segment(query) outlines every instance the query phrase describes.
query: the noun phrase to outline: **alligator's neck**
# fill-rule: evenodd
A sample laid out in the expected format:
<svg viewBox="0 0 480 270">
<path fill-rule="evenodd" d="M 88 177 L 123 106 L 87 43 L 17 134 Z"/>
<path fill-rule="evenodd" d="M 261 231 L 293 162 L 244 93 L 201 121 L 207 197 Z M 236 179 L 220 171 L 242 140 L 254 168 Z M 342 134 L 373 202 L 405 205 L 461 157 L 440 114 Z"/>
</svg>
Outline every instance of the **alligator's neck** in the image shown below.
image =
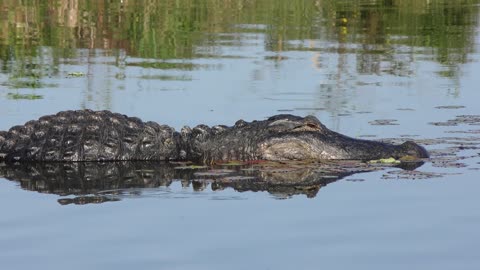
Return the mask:
<svg viewBox="0 0 480 270">
<path fill-rule="evenodd" d="M 217 126 L 209 127 L 205 125 L 198 125 L 192 129 L 188 127 L 184 127 L 181 132 L 181 140 L 179 144 L 178 152 L 183 160 L 188 160 L 197 161 L 205 163 L 211 163 L 216 161 L 239 160 L 256 160 L 260 158 L 258 154 L 258 140 L 265 134 L 265 129 L 252 128 L 245 123 L 241 123 L 237 122 L 234 126 Z"/>
<path fill-rule="evenodd" d="M 174 137 L 177 137 L 177 151 L 176 155 L 178 160 L 184 160 L 202 162 L 206 162 L 210 161 L 209 159 L 211 150 L 208 146 L 212 140 L 216 133 L 214 129 L 205 125 L 199 125 L 193 128 L 186 126 L 178 133 L 177 131 L 178 137 L 174 135 Z"/>
</svg>

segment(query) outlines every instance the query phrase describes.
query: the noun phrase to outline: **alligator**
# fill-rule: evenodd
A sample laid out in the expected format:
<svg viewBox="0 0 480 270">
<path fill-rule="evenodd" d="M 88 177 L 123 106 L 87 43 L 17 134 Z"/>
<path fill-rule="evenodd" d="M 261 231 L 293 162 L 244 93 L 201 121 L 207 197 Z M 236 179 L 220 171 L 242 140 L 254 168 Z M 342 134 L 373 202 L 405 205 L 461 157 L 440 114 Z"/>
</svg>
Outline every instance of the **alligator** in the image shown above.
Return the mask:
<svg viewBox="0 0 480 270">
<path fill-rule="evenodd" d="M 314 116 L 301 117 L 287 114 L 276 115 L 264 120 L 248 122 L 239 119 L 233 126 L 218 125 L 210 127 L 202 124 L 193 128 L 185 127 L 178 132 L 174 128 L 154 122 L 144 122 L 137 118 L 107 111 L 78 110 L 76 111 L 62 111 L 54 115 L 47 115 L 27 122 L 23 125 L 15 126 L 8 131 L 0 131 L 0 161 L 9 162 L 38 162 L 119 161 L 131 160 L 138 161 L 181 161 L 185 160 L 209 164 L 219 161 L 244 160 L 327 160 L 331 159 L 372 160 L 391 158 L 399 159 L 408 156 L 420 159 L 429 157 L 428 151 L 411 140 L 398 145 L 375 141 L 351 138 L 328 129 Z"/>
</svg>

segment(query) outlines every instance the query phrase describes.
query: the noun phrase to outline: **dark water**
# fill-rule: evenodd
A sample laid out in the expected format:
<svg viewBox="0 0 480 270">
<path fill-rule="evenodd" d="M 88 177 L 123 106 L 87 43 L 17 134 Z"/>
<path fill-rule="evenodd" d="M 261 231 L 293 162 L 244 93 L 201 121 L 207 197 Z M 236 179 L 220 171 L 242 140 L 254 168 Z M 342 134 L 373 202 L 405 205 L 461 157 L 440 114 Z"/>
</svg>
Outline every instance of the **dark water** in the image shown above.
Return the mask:
<svg viewBox="0 0 480 270">
<path fill-rule="evenodd" d="M 297 164 L 279 167 L 231 166 L 201 168 L 150 163 L 64 164 L 0 166 L 0 269 L 128 269 L 134 267 L 144 269 L 321 269 L 476 269 L 480 267 L 479 245 L 480 203 L 479 197 L 480 145 L 480 70 L 479 1 L 282 1 L 69 1 L 0 1 L 0 131 L 50 113 L 68 109 L 106 109 L 180 128 L 184 125 L 209 124 L 232 124 L 240 118 L 250 121 L 279 113 L 316 116 L 329 128 L 354 137 L 395 141 L 413 139 L 427 147 L 433 157 L 422 166 L 403 169 L 388 164 L 366 171 L 366 166 L 348 162 L 334 165 Z"/>
</svg>

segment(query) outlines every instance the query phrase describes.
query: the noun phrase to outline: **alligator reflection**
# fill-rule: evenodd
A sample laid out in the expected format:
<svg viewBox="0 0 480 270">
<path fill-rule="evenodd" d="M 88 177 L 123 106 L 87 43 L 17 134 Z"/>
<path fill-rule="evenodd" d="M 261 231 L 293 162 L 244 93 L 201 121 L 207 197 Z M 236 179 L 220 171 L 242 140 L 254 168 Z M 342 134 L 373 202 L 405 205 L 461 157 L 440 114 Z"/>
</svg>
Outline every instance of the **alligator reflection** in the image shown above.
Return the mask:
<svg viewBox="0 0 480 270">
<path fill-rule="evenodd" d="M 354 161 L 336 161 L 338 162 L 301 164 L 297 163 L 265 163 L 261 165 L 237 166 L 220 166 L 209 168 L 204 168 L 192 166 L 180 166 L 172 164 L 145 162 L 71 163 L 1 164 L 0 169 L 0 176 L 9 180 L 19 182 L 23 189 L 45 193 L 50 193 L 70 197 L 57 200 L 61 204 L 79 204 L 100 203 L 120 200 L 125 193 L 138 192 L 140 197 L 144 188 L 168 187 L 174 182 L 180 182 L 182 187 L 187 189 L 191 187 L 195 191 L 202 191 L 209 187 L 214 191 L 218 191 L 228 188 L 232 188 L 238 192 L 249 191 L 266 191 L 281 198 L 287 198 L 294 195 L 303 194 L 310 198 L 315 197 L 321 187 L 355 173 L 372 171 L 385 168 Z"/>
</svg>

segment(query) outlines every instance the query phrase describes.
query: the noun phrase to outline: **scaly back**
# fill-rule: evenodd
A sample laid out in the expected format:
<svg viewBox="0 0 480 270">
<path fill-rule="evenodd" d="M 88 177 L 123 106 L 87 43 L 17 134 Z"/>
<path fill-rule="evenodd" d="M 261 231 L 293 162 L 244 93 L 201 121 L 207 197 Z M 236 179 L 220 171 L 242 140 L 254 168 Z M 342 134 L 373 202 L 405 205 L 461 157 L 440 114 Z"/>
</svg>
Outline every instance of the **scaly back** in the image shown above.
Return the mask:
<svg viewBox="0 0 480 270">
<path fill-rule="evenodd" d="M 37 120 L 30 121 L 21 126 L 12 127 L 8 132 L 0 132 L 0 158 L 10 162 L 21 161 L 100 161 L 123 160 L 160 160 L 175 159 L 178 152 L 177 143 L 179 135 L 173 128 L 152 122 L 144 122 L 137 118 L 106 111 L 79 110 L 81 111 L 66 111 L 60 112 L 55 115 L 44 116 Z"/>
</svg>

